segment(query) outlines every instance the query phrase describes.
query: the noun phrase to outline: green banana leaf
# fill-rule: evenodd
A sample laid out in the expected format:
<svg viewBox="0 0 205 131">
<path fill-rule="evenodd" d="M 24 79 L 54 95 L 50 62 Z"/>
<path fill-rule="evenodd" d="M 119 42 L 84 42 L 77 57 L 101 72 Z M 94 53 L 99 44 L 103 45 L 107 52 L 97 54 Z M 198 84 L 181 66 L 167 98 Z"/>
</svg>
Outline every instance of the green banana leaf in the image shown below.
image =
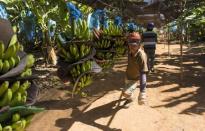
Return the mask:
<svg viewBox="0 0 205 131">
<path fill-rule="evenodd" d="M 41 112 L 45 110 L 44 108 L 39 108 L 32 106 L 16 106 L 18 107 L 7 108 L 3 110 L 0 111 L 0 123 L 3 123 L 9 120 L 9 118 L 10 120 L 13 114 L 18 112 L 20 115 L 22 117 L 34 114 Z"/>
</svg>

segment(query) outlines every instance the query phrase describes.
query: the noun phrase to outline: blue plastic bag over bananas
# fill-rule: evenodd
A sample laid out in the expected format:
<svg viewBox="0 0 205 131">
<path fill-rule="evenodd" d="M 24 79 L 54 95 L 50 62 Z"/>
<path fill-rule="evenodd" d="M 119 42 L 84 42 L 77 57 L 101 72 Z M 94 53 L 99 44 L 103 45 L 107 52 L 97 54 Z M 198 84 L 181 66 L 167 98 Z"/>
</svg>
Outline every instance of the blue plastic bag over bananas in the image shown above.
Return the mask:
<svg viewBox="0 0 205 131">
<path fill-rule="evenodd" d="M 49 31 L 48 29 L 49 35 L 51 37 L 53 37 L 55 35 L 56 25 L 56 21 L 54 21 L 50 19 L 48 21 L 48 27 Z"/>
<path fill-rule="evenodd" d="M 81 14 L 80 10 L 77 9 L 73 3 L 69 2 L 67 2 L 67 8 L 69 9 L 70 13 L 70 19 L 71 17 L 70 21 L 72 19 L 76 21 L 82 18 L 82 12 Z"/>
<path fill-rule="evenodd" d="M 102 10 L 98 9 L 96 10 L 91 14 L 90 15 L 89 20 L 88 18 L 89 27 L 92 31 L 93 28 L 100 29 L 101 24 L 103 27 L 104 28 L 108 28 L 108 18 L 106 14 L 105 10 Z"/>
<path fill-rule="evenodd" d="M 137 29 L 137 25 L 136 27 L 135 23 L 128 23 L 127 26 L 128 31 L 135 31 Z"/>
<path fill-rule="evenodd" d="M 4 4 L 0 2 L 0 18 L 8 20 L 8 13 L 7 12 Z"/>
<path fill-rule="evenodd" d="M 119 27 L 123 26 L 122 25 L 122 20 L 120 16 L 116 16 L 114 22 L 115 25 Z"/>
<path fill-rule="evenodd" d="M 36 22 L 36 18 L 34 14 L 29 10 L 26 10 L 25 15 L 24 17 L 21 17 L 21 21 L 19 23 L 20 30 L 19 35 L 21 37 L 22 41 L 29 43 L 34 43 L 36 35 L 37 35 L 36 30 L 36 26 L 37 26 Z M 20 15 L 23 15 L 23 11 L 22 14 Z"/>
</svg>

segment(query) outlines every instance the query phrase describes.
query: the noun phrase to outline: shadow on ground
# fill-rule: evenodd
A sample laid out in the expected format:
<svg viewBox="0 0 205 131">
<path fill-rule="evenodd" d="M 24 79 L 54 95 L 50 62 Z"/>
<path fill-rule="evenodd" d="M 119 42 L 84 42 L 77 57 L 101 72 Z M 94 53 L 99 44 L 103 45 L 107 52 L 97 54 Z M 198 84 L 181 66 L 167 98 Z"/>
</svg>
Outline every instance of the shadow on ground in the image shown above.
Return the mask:
<svg viewBox="0 0 205 131">
<path fill-rule="evenodd" d="M 180 96 L 164 100 L 166 102 L 168 102 L 168 104 L 156 106 L 152 108 L 167 107 L 165 108 L 173 107 L 182 103 L 187 102 L 195 102 L 196 104 L 180 112 L 182 114 L 201 114 L 205 112 L 205 81 L 204 83 L 205 77 L 205 54 L 201 54 L 201 48 L 196 46 L 189 50 L 185 52 L 184 51 L 183 62 L 183 78 L 181 81 L 180 77 L 181 73 L 180 72 L 180 59 L 179 55 L 172 55 L 170 59 L 169 58 L 168 60 L 166 55 L 156 56 L 161 58 L 155 62 L 158 64 L 168 65 L 176 68 L 169 70 L 172 67 L 159 67 L 154 74 L 149 75 L 149 81 L 161 81 L 156 84 L 150 84 L 149 87 L 151 88 L 155 88 L 168 85 L 176 84 L 179 85 L 175 87 L 170 89 L 164 90 L 161 92 L 173 92 L 178 91 L 182 88 L 197 88 L 196 92 L 187 93 Z M 166 58 L 162 62 L 161 57 L 162 58 Z M 157 77 L 157 75 L 161 76 L 162 77 Z M 183 98 L 185 99 L 180 99 Z"/>
</svg>

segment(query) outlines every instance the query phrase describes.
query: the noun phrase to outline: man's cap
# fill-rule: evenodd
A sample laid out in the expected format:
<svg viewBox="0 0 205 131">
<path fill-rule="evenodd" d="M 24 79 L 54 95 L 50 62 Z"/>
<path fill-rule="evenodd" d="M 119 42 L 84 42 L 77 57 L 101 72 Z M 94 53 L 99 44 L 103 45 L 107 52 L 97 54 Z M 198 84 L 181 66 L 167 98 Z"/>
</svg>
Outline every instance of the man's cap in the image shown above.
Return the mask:
<svg viewBox="0 0 205 131">
<path fill-rule="evenodd" d="M 135 32 L 131 33 L 128 35 L 128 44 L 131 45 L 138 45 L 140 43 L 141 37 L 139 33 Z"/>
<path fill-rule="evenodd" d="M 153 29 L 154 27 L 154 23 L 153 22 L 149 22 L 147 25 L 147 29 Z"/>
</svg>

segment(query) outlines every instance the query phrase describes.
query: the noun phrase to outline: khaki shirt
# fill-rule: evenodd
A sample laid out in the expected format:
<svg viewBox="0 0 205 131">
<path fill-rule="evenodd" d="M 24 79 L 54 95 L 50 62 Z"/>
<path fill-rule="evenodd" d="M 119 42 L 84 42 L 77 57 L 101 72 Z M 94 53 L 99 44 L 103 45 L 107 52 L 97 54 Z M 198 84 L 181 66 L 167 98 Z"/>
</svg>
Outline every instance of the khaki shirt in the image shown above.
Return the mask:
<svg viewBox="0 0 205 131">
<path fill-rule="evenodd" d="M 140 73 L 143 72 L 145 73 L 148 72 L 147 61 L 147 57 L 144 51 L 145 50 L 139 49 L 139 50 L 133 57 L 129 52 L 128 57 L 128 63 L 126 73 L 128 81 L 129 80 L 138 80 L 139 78 Z"/>
</svg>

